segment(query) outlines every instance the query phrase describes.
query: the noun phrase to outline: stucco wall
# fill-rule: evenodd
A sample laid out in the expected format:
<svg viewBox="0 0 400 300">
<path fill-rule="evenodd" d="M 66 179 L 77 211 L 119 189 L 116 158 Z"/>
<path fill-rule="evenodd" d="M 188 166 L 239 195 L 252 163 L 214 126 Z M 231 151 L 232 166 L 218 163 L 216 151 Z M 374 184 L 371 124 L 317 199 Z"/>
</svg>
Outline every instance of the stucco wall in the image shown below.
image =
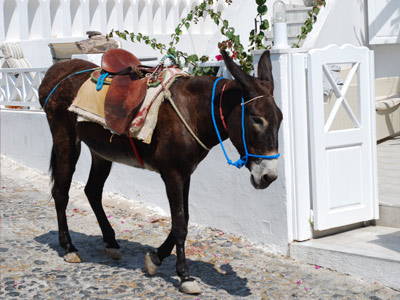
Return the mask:
<svg viewBox="0 0 400 300">
<path fill-rule="evenodd" d="M 334 44 L 338 45 L 349 44 L 368 47 L 375 52 L 375 78 L 385 77 L 400 76 L 400 61 L 399 57 L 400 49 L 400 44 L 374 45 L 369 45 L 368 16 L 368 9 L 367 0 L 355 0 L 351 1 L 345 0 L 332 0 L 327 2 L 327 7 L 322 9 L 321 13 L 318 17 L 318 22 L 306 41 L 305 46 L 309 48 L 322 48 L 330 44 Z M 326 16 L 324 10 L 329 10 Z"/>
<path fill-rule="evenodd" d="M 250 183 L 248 169 L 237 170 L 227 164 L 220 148 L 215 147 L 194 173 L 191 183 L 190 201 L 191 223 L 214 227 L 224 231 L 242 236 L 257 244 L 262 244 L 273 252 L 285 254 L 287 250 L 288 238 L 286 196 L 285 187 L 286 183 L 284 159 L 279 161 L 279 178 L 266 190 L 255 190 Z M 52 142 L 50 133 L 44 113 L 36 112 L 1 110 L 1 153 L 20 163 L 39 170 L 47 173 Z M 170 214 L 164 186 L 158 174 L 120 165 L 114 164 L 111 174 L 106 183 L 105 190 L 117 193 L 133 200 L 143 202 L 152 207 L 161 209 L 165 214 Z M 84 183 L 88 176 L 90 161 L 90 155 L 87 148 L 83 145 L 74 180 L 78 182 Z M 238 156 L 237 152 L 228 141 L 227 149 L 234 159 Z"/>
</svg>

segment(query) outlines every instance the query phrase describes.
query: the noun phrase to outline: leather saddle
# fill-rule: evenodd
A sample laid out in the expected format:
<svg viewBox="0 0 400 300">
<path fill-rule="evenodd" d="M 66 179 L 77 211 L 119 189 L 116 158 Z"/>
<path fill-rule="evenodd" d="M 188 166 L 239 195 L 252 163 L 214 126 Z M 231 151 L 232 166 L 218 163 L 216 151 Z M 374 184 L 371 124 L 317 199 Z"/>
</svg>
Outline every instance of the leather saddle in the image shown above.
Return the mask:
<svg viewBox="0 0 400 300">
<path fill-rule="evenodd" d="M 131 53 L 125 50 L 117 48 L 108 50 L 103 56 L 101 64 L 102 70 L 94 74 L 95 79 L 102 73 L 108 73 L 112 79 L 105 99 L 104 110 L 106 124 L 115 132 L 119 134 L 128 134 L 129 126 L 139 110 L 141 104 L 146 97 L 148 77 L 144 75 L 153 69 L 142 65 L 138 58 Z"/>
</svg>

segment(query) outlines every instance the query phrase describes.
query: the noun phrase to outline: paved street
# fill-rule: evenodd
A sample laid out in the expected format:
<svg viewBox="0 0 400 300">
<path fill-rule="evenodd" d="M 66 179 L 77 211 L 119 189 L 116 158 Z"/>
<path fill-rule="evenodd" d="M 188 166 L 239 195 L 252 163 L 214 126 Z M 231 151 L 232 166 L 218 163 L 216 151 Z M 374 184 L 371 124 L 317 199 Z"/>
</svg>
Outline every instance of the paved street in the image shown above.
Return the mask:
<svg viewBox="0 0 400 300">
<path fill-rule="evenodd" d="M 283 257 L 274 256 L 242 239 L 208 228 L 190 226 L 186 250 L 191 273 L 198 281 L 204 293 L 193 296 L 183 294 L 178 291 L 179 280 L 175 273 L 175 254 L 166 259 L 155 277 L 151 278 L 145 275 L 144 256 L 148 250 L 161 245 L 170 227 L 169 219 L 150 210 L 140 203 L 140 199 L 128 200 L 116 195 L 106 194 L 104 200 L 106 212 L 116 232 L 123 256 L 120 261 L 113 261 L 105 256 L 100 230 L 80 185 L 72 185 L 68 210 L 69 227 L 75 246 L 79 249 L 84 262 L 79 264 L 69 264 L 63 261 L 62 252 L 59 246 L 54 204 L 50 196 L 49 176 L 39 173 L 1 157 L 1 183 L 0 206 L 1 215 L 0 260 L 1 285 L 0 299 L 188 299 L 400 299 L 400 292 L 370 282 L 366 282 L 316 266 L 302 264 Z"/>
</svg>

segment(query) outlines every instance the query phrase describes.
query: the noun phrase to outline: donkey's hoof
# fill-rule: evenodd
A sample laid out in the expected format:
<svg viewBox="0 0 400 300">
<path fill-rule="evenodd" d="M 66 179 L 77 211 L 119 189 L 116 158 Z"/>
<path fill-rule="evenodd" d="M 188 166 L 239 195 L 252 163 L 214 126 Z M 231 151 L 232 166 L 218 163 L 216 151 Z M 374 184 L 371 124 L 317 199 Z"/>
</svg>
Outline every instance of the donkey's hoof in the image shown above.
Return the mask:
<svg viewBox="0 0 400 300">
<path fill-rule="evenodd" d="M 146 272 L 147 272 L 149 276 L 154 276 L 156 273 L 158 269 L 161 264 L 156 254 L 152 252 L 148 252 L 145 257 L 145 264 Z"/>
<path fill-rule="evenodd" d="M 123 257 L 122 256 L 120 249 L 112 248 L 105 248 L 106 254 L 109 257 L 114 260 L 119 260 Z"/>
<path fill-rule="evenodd" d="M 179 289 L 182 293 L 191 294 L 200 294 L 201 292 L 201 290 L 197 282 L 192 277 L 181 282 Z"/>
<path fill-rule="evenodd" d="M 71 252 L 64 255 L 64 261 L 71 263 L 81 263 L 82 261 L 82 260 L 79 254 L 77 253 L 79 252 Z"/>
</svg>

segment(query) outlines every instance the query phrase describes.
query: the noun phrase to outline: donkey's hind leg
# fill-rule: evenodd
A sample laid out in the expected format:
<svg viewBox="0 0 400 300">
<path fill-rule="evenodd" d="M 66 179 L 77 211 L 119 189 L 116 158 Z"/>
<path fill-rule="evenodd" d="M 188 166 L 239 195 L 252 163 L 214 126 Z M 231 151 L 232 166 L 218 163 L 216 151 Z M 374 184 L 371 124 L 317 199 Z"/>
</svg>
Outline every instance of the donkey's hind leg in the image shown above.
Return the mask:
<svg viewBox="0 0 400 300">
<path fill-rule="evenodd" d="M 97 155 L 92 150 L 92 163 L 88 181 L 85 188 L 85 193 L 95 214 L 101 229 L 105 245 L 106 253 L 109 257 L 116 260 L 121 259 L 120 247 L 115 238 L 115 233 L 109 222 L 102 205 L 102 196 L 104 184 L 111 170 L 112 162 L 105 160 Z"/>
<path fill-rule="evenodd" d="M 82 261 L 77 250 L 72 243 L 67 224 L 66 211 L 69 199 L 69 191 L 73 174 L 75 170 L 75 166 L 79 157 L 80 151 L 80 143 L 76 143 L 76 141 L 72 139 L 65 139 L 59 140 L 55 135 L 50 164 L 52 173 L 53 184 L 52 195 L 54 199 L 56 208 L 59 234 L 59 240 L 60 246 L 65 250 L 64 259 L 65 261 L 73 263 L 78 263 Z"/>
</svg>

